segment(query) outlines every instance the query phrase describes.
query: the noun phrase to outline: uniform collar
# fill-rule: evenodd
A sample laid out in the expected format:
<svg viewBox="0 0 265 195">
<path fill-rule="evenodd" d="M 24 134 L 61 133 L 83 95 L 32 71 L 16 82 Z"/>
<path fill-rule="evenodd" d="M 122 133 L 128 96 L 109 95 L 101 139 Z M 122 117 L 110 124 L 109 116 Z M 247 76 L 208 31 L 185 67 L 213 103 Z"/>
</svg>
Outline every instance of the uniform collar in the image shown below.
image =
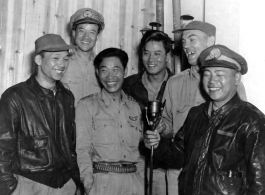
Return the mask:
<svg viewBox="0 0 265 195">
<path fill-rule="evenodd" d="M 214 116 L 218 116 L 218 117 L 220 120 L 225 117 L 225 116 L 229 114 L 229 113 L 233 108 L 237 106 L 237 105 L 241 100 L 238 95 L 237 92 L 227 103 L 214 112 L 215 113 Z M 205 104 L 204 109 L 204 113 L 209 117 L 210 117 L 208 113 L 208 110 L 210 105 L 210 101 L 209 101 Z"/>
<path fill-rule="evenodd" d="M 145 72 L 147 71 L 144 70 L 140 72 L 139 73 L 134 75 L 134 78 L 133 76 L 129 82 L 129 85 L 132 85 L 136 83 L 137 82 L 142 82 L 142 77 Z M 167 72 L 168 78 L 172 77 L 174 74 L 169 70 L 171 69 L 166 68 Z"/>
<path fill-rule="evenodd" d="M 200 73 L 195 70 L 196 69 L 190 68 L 190 74 L 199 81 L 200 81 L 201 78 Z"/>
<path fill-rule="evenodd" d="M 99 98 L 104 102 L 107 107 L 109 107 L 111 104 L 115 103 L 115 102 L 108 92 L 103 88 L 102 88 L 101 92 L 99 94 Z M 121 104 L 127 104 L 128 99 L 126 95 L 123 91 L 122 89 L 121 92 Z"/>
<path fill-rule="evenodd" d="M 147 73 L 145 72 L 147 71 L 145 71 L 142 76 L 142 83 L 146 86 L 152 85 L 149 83 L 151 82 L 149 82 L 147 77 L 148 77 Z M 168 72 L 166 70 L 166 73 L 162 82 L 161 81 L 161 85 L 163 82 L 168 80 L 169 76 Z"/>
<path fill-rule="evenodd" d="M 73 59 L 73 60 L 78 58 L 82 59 L 80 55 L 79 55 L 76 50 L 77 49 L 73 50 L 73 56 L 72 54 L 71 59 Z M 90 62 L 91 61 L 95 58 L 96 54 L 94 50 L 93 49 L 90 56 L 89 57 Z"/>
<path fill-rule="evenodd" d="M 38 82 L 35 77 L 36 77 L 36 73 L 33 73 L 30 78 L 26 81 L 26 83 L 31 89 L 38 97 L 42 102 L 48 95 L 52 93 L 52 91 L 48 89 L 42 87 Z M 65 91 L 66 93 L 71 94 L 71 92 L 65 88 L 61 82 L 59 81 L 56 82 L 57 93 L 62 92 L 60 91 Z"/>
</svg>

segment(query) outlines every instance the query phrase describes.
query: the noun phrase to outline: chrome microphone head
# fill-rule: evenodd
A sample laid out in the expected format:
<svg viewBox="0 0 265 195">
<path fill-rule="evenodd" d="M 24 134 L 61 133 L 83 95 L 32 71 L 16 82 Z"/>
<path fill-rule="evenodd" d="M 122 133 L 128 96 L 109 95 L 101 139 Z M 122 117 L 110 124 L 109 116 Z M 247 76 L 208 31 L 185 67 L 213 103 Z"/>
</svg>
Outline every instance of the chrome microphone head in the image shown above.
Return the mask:
<svg viewBox="0 0 265 195">
<path fill-rule="evenodd" d="M 148 114 L 152 115 L 150 116 L 155 116 L 159 114 L 160 114 L 162 105 L 162 102 L 158 101 L 149 101 L 148 104 L 147 110 Z"/>
</svg>

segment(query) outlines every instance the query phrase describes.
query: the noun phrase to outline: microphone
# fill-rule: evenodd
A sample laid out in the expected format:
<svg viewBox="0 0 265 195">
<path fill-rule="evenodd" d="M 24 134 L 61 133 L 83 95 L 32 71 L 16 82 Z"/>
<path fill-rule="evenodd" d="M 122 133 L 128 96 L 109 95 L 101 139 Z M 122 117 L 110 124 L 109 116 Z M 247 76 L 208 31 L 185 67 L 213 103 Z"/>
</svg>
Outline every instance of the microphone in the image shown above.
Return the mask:
<svg viewBox="0 0 265 195">
<path fill-rule="evenodd" d="M 145 106 L 146 112 L 146 117 L 149 127 L 150 125 L 151 130 L 155 130 L 158 125 L 160 120 L 162 116 L 162 112 L 164 108 L 165 102 L 166 101 L 164 101 L 163 105 L 161 101 L 148 101 L 148 104 L 146 108 Z"/>
</svg>

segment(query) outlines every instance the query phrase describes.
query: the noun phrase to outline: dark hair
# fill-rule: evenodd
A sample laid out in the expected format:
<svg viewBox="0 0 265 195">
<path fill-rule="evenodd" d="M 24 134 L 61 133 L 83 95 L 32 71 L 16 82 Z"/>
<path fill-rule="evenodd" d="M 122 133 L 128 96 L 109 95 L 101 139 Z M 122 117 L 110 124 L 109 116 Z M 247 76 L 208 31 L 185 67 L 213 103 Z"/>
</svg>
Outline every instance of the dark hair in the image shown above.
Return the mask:
<svg viewBox="0 0 265 195">
<path fill-rule="evenodd" d="M 121 62 L 125 70 L 126 66 L 127 68 L 128 59 L 129 61 L 128 56 L 126 52 L 120 49 L 116 48 L 108 48 L 102 51 L 95 57 L 94 61 L 94 65 L 96 69 L 99 69 L 99 67 L 102 62 L 105 58 L 111 57 L 115 57 L 119 58 L 119 59 Z"/>
<path fill-rule="evenodd" d="M 170 37 L 165 33 L 161 31 L 157 30 L 148 30 L 143 36 L 141 40 L 140 47 L 142 52 L 146 44 L 150 41 L 156 41 L 160 42 L 160 40 L 163 44 L 164 48 L 166 52 L 167 53 L 171 51 L 172 47 L 172 43 L 173 43 Z"/>
<path fill-rule="evenodd" d="M 144 70 L 144 68 L 142 60 L 142 53 L 144 49 L 147 42 L 152 41 L 156 41 L 160 42 L 160 40 L 163 44 L 164 48 L 166 52 L 166 54 L 170 52 L 172 50 L 172 46 L 173 42 L 167 34 L 161 31 L 157 30 L 150 30 L 146 31 L 141 40 L 137 50 L 138 56 L 139 56 L 138 61 L 138 66 L 139 70 Z"/>
</svg>

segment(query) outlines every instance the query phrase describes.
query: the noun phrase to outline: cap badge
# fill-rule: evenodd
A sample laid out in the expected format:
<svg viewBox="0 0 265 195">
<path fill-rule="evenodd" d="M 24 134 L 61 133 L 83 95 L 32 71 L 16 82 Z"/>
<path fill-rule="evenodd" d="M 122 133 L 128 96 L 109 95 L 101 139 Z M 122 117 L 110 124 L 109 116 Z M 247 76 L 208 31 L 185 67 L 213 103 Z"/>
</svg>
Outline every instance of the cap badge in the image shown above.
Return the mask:
<svg viewBox="0 0 265 195">
<path fill-rule="evenodd" d="M 221 52 L 220 49 L 216 48 L 215 48 L 210 52 L 209 59 L 218 58 L 221 56 Z"/>
<path fill-rule="evenodd" d="M 87 10 L 83 12 L 83 16 L 86 17 L 92 17 L 93 15 L 91 11 Z"/>
</svg>

